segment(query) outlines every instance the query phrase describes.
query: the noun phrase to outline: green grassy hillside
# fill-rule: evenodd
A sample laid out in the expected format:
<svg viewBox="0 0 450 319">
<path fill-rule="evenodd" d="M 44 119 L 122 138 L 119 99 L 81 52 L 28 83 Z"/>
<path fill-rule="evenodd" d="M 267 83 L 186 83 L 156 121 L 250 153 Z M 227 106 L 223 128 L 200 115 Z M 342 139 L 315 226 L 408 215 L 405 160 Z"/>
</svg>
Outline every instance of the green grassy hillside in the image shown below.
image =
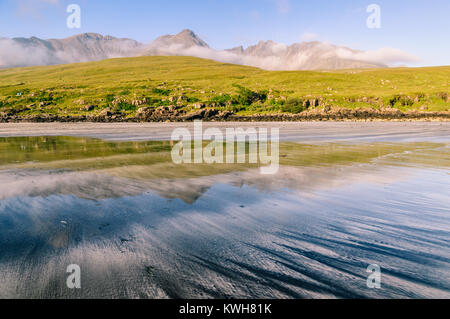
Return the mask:
<svg viewBox="0 0 450 319">
<path fill-rule="evenodd" d="M 241 114 L 258 113 L 264 114 L 281 112 L 298 113 L 311 108 L 333 107 L 364 108 L 394 107 L 403 111 L 410 110 L 448 111 L 450 107 L 450 67 L 381 69 L 373 70 L 351 70 L 328 72 L 272 72 L 250 67 L 233 65 L 189 57 L 139 57 L 57 66 L 7 69 L 0 70 L 0 113 L 12 112 L 17 115 L 48 114 L 70 115 L 97 114 L 107 108 L 132 117 L 139 108 L 178 105 L 186 111 L 194 110 L 206 106 Z"/>
</svg>

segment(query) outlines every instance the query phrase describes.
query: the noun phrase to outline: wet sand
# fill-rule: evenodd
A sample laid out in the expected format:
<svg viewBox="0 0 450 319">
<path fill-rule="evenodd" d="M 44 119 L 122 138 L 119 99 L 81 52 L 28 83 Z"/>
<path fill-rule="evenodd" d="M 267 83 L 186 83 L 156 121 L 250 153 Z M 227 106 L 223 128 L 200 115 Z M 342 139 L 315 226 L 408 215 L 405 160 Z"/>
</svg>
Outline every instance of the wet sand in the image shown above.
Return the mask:
<svg viewBox="0 0 450 319">
<path fill-rule="evenodd" d="M 261 175 L 258 169 L 250 167 L 174 166 L 163 146 L 171 143 L 123 143 L 127 140 L 165 140 L 178 124 L 0 124 L 0 136 L 90 136 L 122 141 L 115 143 L 85 138 L 0 138 L 0 298 L 450 298 L 450 179 L 450 143 L 449 124 L 442 123 L 249 123 L 246 126 L 279 127 L 283 141 L 295 141 L 281 144 L 281 166 L 277 175 Z M 68 290 L 66 267 L 74 263 L 81 267 L 81 290 Z M 382 289 L 367 288 L 367 266 L 378 264 L 382 271 Z M 230 127 L 230 123 L 209 123 L 204 126 Z"/>
<path fill-rule="evenodd" d="M 312 122 L 300 122 L 296 123 L 288 122 L 254 122 L 250 123 L 234 122 L 203 122 L 204 129 L 214 127 L 222 129 L 232 127 L 279 128 L 281 141 L 292 141 L 310 143 L 336 141 L 363 141 L 367 142 L 378 141 L 394 141 L 398 142 L 419 141 L 427 141 L 431 139 L 435 141 L 448 140 L 450 133 L 450 122 Z M 0 125 L 0 137 L 23 136 L 76 136 L 93 137 L 114 140 L 170 140 L 173 129 L 181 127 L 192 130 L 194 123 L 7 123 Z"/>
</svg>

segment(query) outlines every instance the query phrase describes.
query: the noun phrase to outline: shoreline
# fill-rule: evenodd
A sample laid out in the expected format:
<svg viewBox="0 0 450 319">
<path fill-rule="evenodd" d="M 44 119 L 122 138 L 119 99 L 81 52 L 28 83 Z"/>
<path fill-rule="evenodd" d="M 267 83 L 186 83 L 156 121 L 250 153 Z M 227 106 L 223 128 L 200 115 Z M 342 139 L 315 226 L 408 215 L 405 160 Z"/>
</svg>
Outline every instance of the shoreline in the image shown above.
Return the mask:
<svg viewBox="0 0 450 319">
<path fill-rule="evenodd" d="M 382 112 L 356 111 L 349 109 L 346 112 L 341 110 L 334 112 L 308 113 L 294 114 L 267 114 L 239 115 L 229 114 L 225 112 L 216 112 L 194 113 L 183 116 L 167 115 L 152 117 L 139 116 L 133 117 L 128 117 L 120 115 L 93 115 L 65 116 L 45 114 L 25 116 L 14 116 L 0 117 L 0 123 L 158 123 L 167 122 L 178 123 L 182 122 L 186 123 L 201 120 L 207 122 L 368 122 L 379 121 L 384 122 L 388 121 L 397 122 L 433 121 L 450 122 L 450 112 L 392 112 L 386 113 Z"/>
<path fill-rule="evenodd" d="M 203 129 L 216 128 L 223 130 L 227 128 L 278 128 L 279 130 L 280 141 L 309 143 L 348 142 L 440 142 L 448 143 L 450 139 L 450 121 L 437 122 L 423 121 L 401 122 L 385 121 L 362 122 L 358 121 L 346 122 L 329 121 L 325 122 L 203 122 Z M 171 134 L 177 128 L 186 128 L 193 132 L 194 123 L 82 123 L 25 123 L 0 123 L 0 138 L 11 137 L 62 136 L 85 137 L 119 141 L 166 141 L 171 140 Z"/>
<path fill-rule="evenodd" d="M 208 122 L 288 122 L 360 121 L 450 121 L 450 111 L 436 111 L 416 110 L 404 111 L 394 108 L 353 108 L 326 107 L 313 109 L 299 113 L 272 113 L 238 114 L 225 110 L 214 108 L 201 108 L 191 112 L 183 110 L 176 106 L 167 107 L 143 107 L 137 110 L 136 114 L 114 111 L 109 108 L 98 112 L 88 112 L 77 115 L 66 115 L 41 113 L 37 114 L 21 114 L 0 112 L 0 123 L 16 123 L 20 122 L 41 123 L 62 122 L 60 123 L 75 122 L 112 123 L 121 123 L 125 122 L 136 123 L 181 122 L 191 122 L 197 120 Z"/>
</svg>

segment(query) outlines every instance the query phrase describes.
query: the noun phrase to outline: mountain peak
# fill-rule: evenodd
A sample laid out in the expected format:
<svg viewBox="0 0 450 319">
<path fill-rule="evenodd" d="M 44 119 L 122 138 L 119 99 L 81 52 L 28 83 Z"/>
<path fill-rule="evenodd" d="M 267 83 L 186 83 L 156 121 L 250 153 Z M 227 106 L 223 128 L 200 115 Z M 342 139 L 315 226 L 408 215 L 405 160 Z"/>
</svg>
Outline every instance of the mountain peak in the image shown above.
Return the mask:
<svg viewBox="0 0 450 319">
<path fill-rule="evenodd" d="M 185 29 L 183 30 L 176 35 L 183 36 L 188 36 L 197 38 L 198 37 L 192 30 L 188 29 Z"/>
<path fill-rule="evenodd" d="M 209 47 L 200 37 L 191 30 L 189 29 L 185 29 L 173 37 L 176 41 L 181 42 L 187 46 L 194 46 Z"/>
<path fill-rule="evenodd" d="M 68 38 L 77 39 L 102 39 L 103 37 L 103 35 L 96 33 L 81 33 L 73 36 Z"/>
<path fill-rule="evenodd" d="M 175 48 L 181 49 L 182 48 L 200 47 L 209 48 L 208 44 L 196 35 L 191 29 L 185 29 L 175 35 L 165 35 L 160 37 L 153 42 L 148 48 L 147 53 L 153 53 L 157 52 L 162 53 L 167 53 Z"/>
</svg>

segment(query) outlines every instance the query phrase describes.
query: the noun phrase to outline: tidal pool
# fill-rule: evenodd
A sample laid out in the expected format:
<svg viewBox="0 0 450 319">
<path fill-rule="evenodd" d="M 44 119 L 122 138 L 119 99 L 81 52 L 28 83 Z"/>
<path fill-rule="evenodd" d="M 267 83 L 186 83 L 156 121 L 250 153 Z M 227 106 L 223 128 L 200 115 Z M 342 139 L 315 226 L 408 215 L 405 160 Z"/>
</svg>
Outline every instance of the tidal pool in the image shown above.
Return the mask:
<svg viewBox="0 0 450 319">
<path fill-rule="evenodd" d="M 35 136 L 35 137 L 0 137 L 0 298 L 450 298 L 450 148 L 446 141 L 396 142 L 369 142 L 345 143 L 337 141 L 308 144 L 284 141 L 280 146 L 280 169 L 277 175 L 261 175 L 258 167 L 247 165 L 174 165 L 170 158 L 171 143 L 162 141 L 117 142 L 85 137 Z M 380 265 L 382 273 L 381 289 L 367 288 L 367 267 L 372 264 Z M 68 289 L 66 268 L 73 263 L 81 267 L 81 289 Z"/>
</svg>

